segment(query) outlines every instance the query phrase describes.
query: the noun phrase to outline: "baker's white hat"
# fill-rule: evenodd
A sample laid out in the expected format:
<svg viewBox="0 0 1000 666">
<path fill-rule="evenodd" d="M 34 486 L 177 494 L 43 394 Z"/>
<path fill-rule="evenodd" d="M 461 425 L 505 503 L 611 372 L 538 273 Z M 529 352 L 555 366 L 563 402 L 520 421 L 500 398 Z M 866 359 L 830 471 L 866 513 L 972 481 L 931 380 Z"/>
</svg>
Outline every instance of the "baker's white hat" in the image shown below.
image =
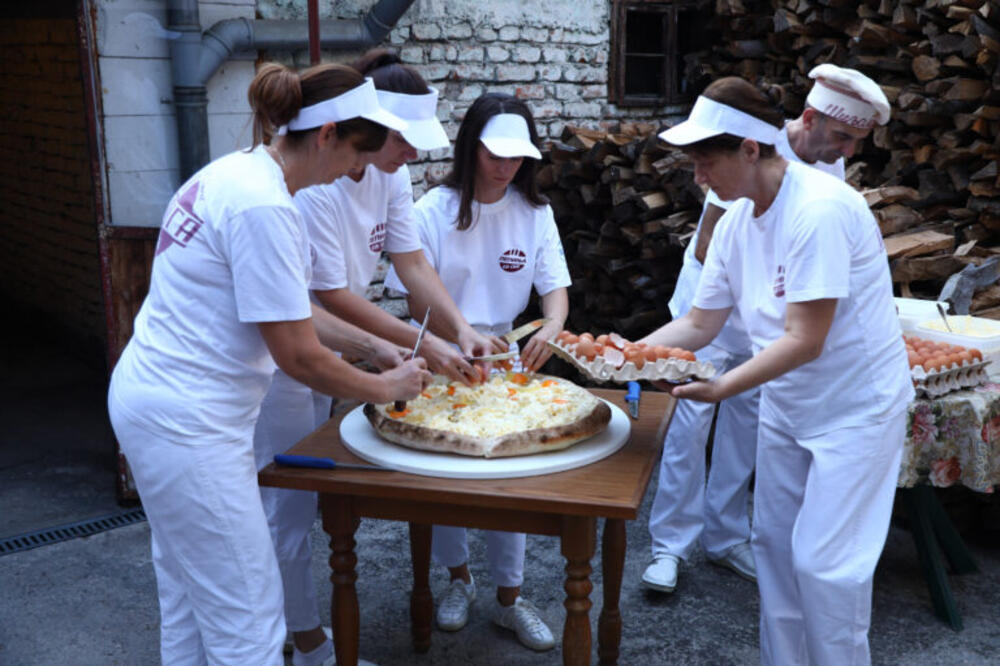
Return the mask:
<svg viewBox="0 0 1000 666">
<path fill-rule="evenodd" d="M 444 129 L 436 116 L 439 91 L 434 88 L 429 88 L 429 93 L 417 95 L 381 90 L 377 91 L 378 101 L 383 108 L 408 122 L 408 127 L 400 132 L 405 140 L 415 148 L 422 150 L 430 150 L 447 147 L 450 143 Z"/>
<path fill-rule="evenodd" d="M 674 145 L 689 145 L 717 135 L 726 134 L 752 139 L 760 143 L 775 145 L 780 129 L 752 115 L 730 106 L 700 95 L 686 120 L 658 135 L 663 140 Z"/>
<path fill-rule="evenodd" d="M 502 157 L 528 157 L 541 160 L 541 155 L 537 147 L 532 143 L 527 122 L 524 117 L 518 114 L 502 113 L 491 117 L 484 127 L 480 135 L 480 140 L 492 154 Z"/>
<path fill-rule="evenodd" d="M 823 114 L 857 128 L 868 129 L 876 124 L 883 125 L 890 120 L 890 106 L 887 98 L 879 86 L 871 79 L 857 70 L 838 67 L 832 64 L 827 63 L 814 67 L 809 73 L 809 77 L 816 80 L 806 100 L 807 104 Z"/>
<path fill-rule="evenodd" d="M 337 96 L 300 109 L 298 114 L 285 126 L 278 128 L 278 135 L 284 135 L 289 130 L 295 131 L 316 128 L 330 122 L 338 122 L 359 117 L 367 119 L 391 129 L 402 131 L 408 127 L 408 122 L 380 106 L 373 81 L 369 76 L 362 84 Z"/>
</svg>

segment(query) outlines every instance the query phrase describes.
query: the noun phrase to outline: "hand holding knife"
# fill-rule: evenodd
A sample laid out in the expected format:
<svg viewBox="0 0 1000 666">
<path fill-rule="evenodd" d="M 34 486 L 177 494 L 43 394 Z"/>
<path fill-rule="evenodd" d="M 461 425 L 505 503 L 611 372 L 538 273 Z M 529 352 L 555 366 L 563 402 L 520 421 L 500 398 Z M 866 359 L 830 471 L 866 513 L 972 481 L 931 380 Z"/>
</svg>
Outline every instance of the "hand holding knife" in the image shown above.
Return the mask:
<svg viewBox="0 0 1000 666">
<path fill-rule="evenodd" d="M 528 323 L 516 328 L 501 336 L 502 339 L 509 344 L 513 343 L 533 332 L 536 331 L 551 320 L 543 318 Z M 520 352 L 514 351 L 509 351 L 501 353 L 470 357 L 464 358 L 468 362 L 489 362 L 509 359 L 518 356 Z"/>
<path fill-rule="evenodd" d="M 428 306 L 415 343 L 413 349 L 406 360 L 416 358 L 425 332 L 429 321 L 429 315 L 431 310 L 431 306 Z M 393 408 L 395 412 L 403 412 L 406 408 L 406 401 L 398 400 L 394 402 Z"/>
</svg>

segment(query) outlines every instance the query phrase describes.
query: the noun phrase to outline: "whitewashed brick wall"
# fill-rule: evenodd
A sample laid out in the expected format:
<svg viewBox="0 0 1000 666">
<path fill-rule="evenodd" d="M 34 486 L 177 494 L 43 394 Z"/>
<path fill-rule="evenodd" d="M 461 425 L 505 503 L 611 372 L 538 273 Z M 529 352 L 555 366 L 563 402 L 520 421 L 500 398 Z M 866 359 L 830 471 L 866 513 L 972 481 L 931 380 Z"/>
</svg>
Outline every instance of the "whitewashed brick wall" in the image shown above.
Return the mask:
<svg viewBox="0 0 1000 666">
<path fill-rule="evenodd" d="M 385 44 L 397 49 L 403 61 L 416 67 L 430 84 L 442 91 L 438 114 L 452 140 L 466 109 L 480 94 L 494 90 L 517 95 L 529 102 L 542 138 L 558 138 L 567 123 L 589 127 L 608 126 L 622 119 L 664 119 L 683 110 L 676 107 L 621 108 L 609 103 L 607 90 L 610 24 L 608 0 L 548 0 L 544 2 L 513 0 L 417 0 L 403 16 Z M 448 167 L 450 148 L 421 155 L 410 167 L 417 194 L 443 177 Z M 362 15 L 374 4 L 374 0 L 321 0 L 319 7 L 321 18 L 355 18 Z M 264 18 L 304 18 L 305 0 L 258 0 L 258 10 Z M 347 62 L 358 53 L 329 53 L 327 59 Z M 294 54 L 295 65 L 307 65 L 306 52 Z"/>
<path fill-rule="evenodd" d="M 162 0 L 98 0 L 96 22 L 98 60 L 102 97 L 104 138 L 111 225 L 159 227 L 166 203 L 180 185 L 179 154 L 166 26 L 166 3 Z M 253 55 L 226 61 L 207 83 L 210 154 L 213 159 L 248 144 L 250 112 L 246 98 L 246 90 L 254 74 Z M 255 0 L 208 0 L 198 3 L 202 29 L 224 19 L 255 16 Z"/>
</svg>

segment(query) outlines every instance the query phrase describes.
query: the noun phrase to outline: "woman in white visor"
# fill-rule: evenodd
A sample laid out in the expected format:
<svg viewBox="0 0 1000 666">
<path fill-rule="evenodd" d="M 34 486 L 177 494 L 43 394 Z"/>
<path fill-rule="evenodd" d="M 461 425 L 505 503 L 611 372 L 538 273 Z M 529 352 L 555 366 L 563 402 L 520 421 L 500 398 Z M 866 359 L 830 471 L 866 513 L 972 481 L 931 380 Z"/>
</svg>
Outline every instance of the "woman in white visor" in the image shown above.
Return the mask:
<svg viewBox="0 0 1000 666">
<path fill-rule="evenodd" d="M 696 183 L 710 186 L 722 200 L 736 200 L 718 222 L 690 312 L 643 339 L 648 343 L 699 349 L 713 340 L 731 312 L 739 313 L 756 352 L 751 359 L 713 379 L 671 387 L 674 397 L 715 403 L 761 385 L 752 542 L 761 597 L 761 661 L 766 664 L 867 664 L 870 660 L 867 633 L 870 621 L 872 576 L 887 534 L 901 455 L 907 406 L 914 395 L 894 305 L 887 259 L 879 228 L 861 195 L 838 178 L 782 157 L 773 149 L 784 120 L 765 95 L 742 79 L 731 77 L 713 82 L 698 99 L 688 119 L 660 136 L 683 149 L 694 162 Z"/>
<path fill-rule="evenodd" d="M 466 112 L 456 138 L 454 164 L 442 186 L 432 189 L 414 206 L 423 250 L 466 319 L 480 331 L 498 336 L 510 330 L 516 317 L 527 307 L 533 287 L 541 297 L 543 315 L 551 320 L 525 344 L 520 357 L 524 369 L 531 371 L 540 367 L 550 355 L 545 343 L 562 329 L 568 313 L 567 287 L 571 281 L 551 208 L 538 191 L 535 175 L 540 154 L 534 121 L 525 102 L 508 95 L 491 92 L 477 99 Z M 494 623 L 515 631 L 521 643 L 537 651 L 554 647 L 555 640 L 533 605 L 521 596 L 526 536 L 508 532 L 486 531 L 487 550 L 493 581 L 497 586 L 496 600 L 492 602 Z M 434 526 L 432 541 L 433 558 L 450 569 L 451 582 L 440 602 L 436 617 L 438 626 L 452 632 L 465 626 L 476 588 L 468 568 L 468 549 L 465 528 Z M 424 302 L 410 293 L 411 312 L 423 312 Z M 405 290 L 397 275 L 391 271 L 386 284 Z"/>
<path fill-rule="evenodd" d="M 388 128 L 405 129 L 406 122 L 380 108 L 373 85 L 351 68 L 326 64 L 298 74 L 280 65 L 263 65 L 249 87 L 248 97 L 254 113 L 254 147 L 216 159 L 185 182 L 168 204 L 156 249 L 149 292 L 136 319 L 133 336 L 114 369 L 109 394 L 109 410 L 114 431 L 129 461 L 149 522 L 161 613 L 161 659 L 164 664 L 283 664 L 284 621 L 281 578 L 257 484 L 252 442 L 258 410 L 275 368 L 324 393 L 379 402 L 415 397 L 431 378 L 420 358 L 378 375 L 354 369 L 323 344 L 361 354 L 360 340 L 327 313 L 311 307 L 308 295 L 309 249 L 303 221 L 291 198 L 298 189 L 337 178 L 382 146 Z M 269 146 L 262 143 L 264 137 L 275 136 Z"/>
<path fill-rule="evenodd" d="M 417 330 L 368 301 L 365 295 L 384 249 L 412 292 L 421 293 L 432 305 L 436 328 L 473 355 L 491 352 L 494 344 L 467 324 L 423 254 L 413 219 L 413 196 L 407 162 L 416 156 L 416 151 L 448 148 L 449 141 L 436 116 L 438 92 L 429 87 L 414 69 L 399 64 L 398 58 L 383 49 L 368 53 L 351 66 L 372 80 L 382 107 L 407 121 L 406 129 L 390 131 L 383 147 L 336 181 L 298 190 L 293 201 L 304 218 L 312 252 L 312 275 L 310 287 L 316 300 L 332 313 L 369 333 L 383 363 L 401 363 L 403 353 L 414 346 Z M 315 492 L 263 487 L 261 493 L 284 583 L 285 616 L 294 666 L 318 666 L 333 654 L 333 646 L 321 625 L 311 564 L 310 532 L 317 515 L 318 500 Z M 258 467 L 263 467 L 329 418 L 331 400 L 278 370 L 263 403 L 253 440 Z M 421 353 L 432 370 L 469 383 L 475 372 L 459 350 L 430 333 L 421 342 Z"/>
</svg>

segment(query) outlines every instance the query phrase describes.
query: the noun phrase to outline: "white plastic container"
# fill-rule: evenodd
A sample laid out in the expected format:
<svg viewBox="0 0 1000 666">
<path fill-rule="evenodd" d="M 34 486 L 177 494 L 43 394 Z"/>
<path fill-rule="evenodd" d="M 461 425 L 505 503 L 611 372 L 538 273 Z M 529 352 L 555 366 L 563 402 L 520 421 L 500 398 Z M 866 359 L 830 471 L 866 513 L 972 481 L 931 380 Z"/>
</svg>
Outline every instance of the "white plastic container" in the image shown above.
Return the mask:
<svg viewBox="0 0 1000 666">
<path fill-rule="evenodd" d="M 918 337 L 930 340 L 946 342 L 980 350 L 985 361 L 992 361 L 986 369 L 991 378 L 1000 375 L 1000 321 L 967 315 L 948 315 L 948 323 L 952 331 L 947 331 L 942 318 L 938 315 L 933 318 L 919 323 L 912 333 Z"/>
<path fill-rule="evenodd" d="M 938 302 L 920 299 L 894 297 L 903 334 L 915 334 L 917 325 L 932 318 L 940 318 L 937 308 Z M 945 302 L 939 302 L 946 313 L 950 305 Z"/>
</svg>

